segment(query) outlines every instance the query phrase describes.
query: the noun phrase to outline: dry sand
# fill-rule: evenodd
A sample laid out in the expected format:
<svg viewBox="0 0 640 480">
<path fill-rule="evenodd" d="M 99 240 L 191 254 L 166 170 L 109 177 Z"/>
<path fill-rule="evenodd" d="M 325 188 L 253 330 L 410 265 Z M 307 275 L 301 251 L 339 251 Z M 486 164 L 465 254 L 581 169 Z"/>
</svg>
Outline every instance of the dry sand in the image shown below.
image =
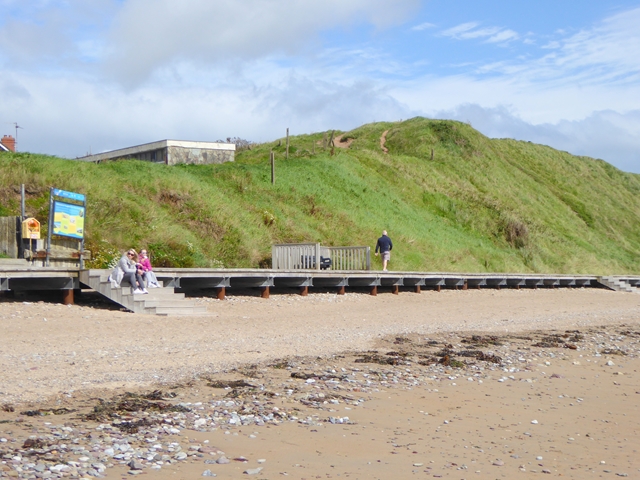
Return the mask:
<svg viewBox="0 0 640 480">
<path fill-rule="evenodd" d="M 454 291 L 369 295 L 353 294 L 272 295 L 270 299 L 233 296 L 222 302 L 203 296 L 209 315 L 177 318 L 135 315 L 94 305 L 90 296 L 75 306 L 16 300 L 0 302 L 0 459 L 0 477 L 45 478 L 89 478 L 94 474 L 114 479 L 141 473 L 156 478 L 199 478 L 206 472 L 221 478 L 434 478 L 530 478 L 544 474 L 567 478 L 640 477 L 639 402 L 640 296 L 592 289 L 560 290 Z M 128 391 L 141 393 L 162 390 L 150 399 L 116 396 Z M 222 380 L 244 381 L 250 385 L 220 388 Z M 183 412 L 154 411 L 181 404 Z M 122 411 L 134 398 L 139 411 Z M 61 415 L 31 416 L 34 410 Z M 114 406 L 95 415 L 94 407 Z M 229 464 L 212 463 L 223 457 L 231 459 Z"/>
</svg>

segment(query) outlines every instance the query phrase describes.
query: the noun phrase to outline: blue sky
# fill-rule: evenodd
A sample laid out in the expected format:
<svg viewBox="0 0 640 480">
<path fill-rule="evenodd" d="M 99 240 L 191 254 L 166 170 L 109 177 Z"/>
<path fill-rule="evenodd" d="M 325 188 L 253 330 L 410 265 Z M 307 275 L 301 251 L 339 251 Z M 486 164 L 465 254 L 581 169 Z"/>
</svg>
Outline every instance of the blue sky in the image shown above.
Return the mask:
<svg viewBox="0 0 640 480">
<path fill-rule="evenodd" d="M 505 1 L 461 0 L 69 0 L 0 0 L 0 134 L 14 134 L 14 121 L 22 127 L 18 133 L 18 150 L 74 157 L 163 139 L 214 140 L 235 136 L 258 142 L 282 137 L 287 127 L 294 134 L 336 129 L 348 130 L 373 121 L 392 121 L 419 116 L 464 120 L 489 137 L 529 140 L 580 155 L 601 158 L 626 171 L 640 172 L 640 1 L 540 0 Z"/>
</svg>

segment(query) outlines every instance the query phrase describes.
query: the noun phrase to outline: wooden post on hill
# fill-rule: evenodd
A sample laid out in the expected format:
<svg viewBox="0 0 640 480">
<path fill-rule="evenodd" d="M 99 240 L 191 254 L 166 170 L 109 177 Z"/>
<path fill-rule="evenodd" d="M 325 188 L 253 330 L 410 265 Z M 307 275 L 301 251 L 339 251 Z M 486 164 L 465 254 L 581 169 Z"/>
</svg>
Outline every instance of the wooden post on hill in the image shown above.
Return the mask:
<svg viewBox="0 0 640 480">
<path fill-rule="evenodd" d="M 275 185 L 275 155 L 273 151 L 271 151 L 270 154 L 271 174 L 271 181 L 272 185 Z"/>
<path fill-rule="evenodd" d="M 289 155 L 289 128 L 287 128 L 286 131 L 286 157 L 285 157 L 288 161 Z"/>
<path fill-rule="evenodd" d="M 331 156 L 333 156 L 335 152 L 334 146 L 335 148 L 334 135 L 335 131 L 332 131 L 329 141 L 329 147 L 331 148 L 330 153 Z"/>
<path fill-rule="evenodd" d="M 434 150 L 435 149 L 431 148 L 431 159 L 433 162 L 434 158 Z"/>
</svg>

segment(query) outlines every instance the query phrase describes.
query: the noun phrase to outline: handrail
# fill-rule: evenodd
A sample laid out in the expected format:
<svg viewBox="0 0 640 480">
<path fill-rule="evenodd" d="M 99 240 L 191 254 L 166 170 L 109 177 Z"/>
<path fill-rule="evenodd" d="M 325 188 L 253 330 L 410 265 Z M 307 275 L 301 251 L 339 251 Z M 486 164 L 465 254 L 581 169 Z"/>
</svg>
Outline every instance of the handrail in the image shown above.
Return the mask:
<svg viewBox="0 0 640 480">
<path fill-rule="evenodd" d="M 315 259 L 320 257 L 320 243 L 301 243 L 299 244 L 278 244 L 272 246 L 272 268 L 286 270 L 300 270 L 311 269 L 320 270 L 320 262 L 315 262 Z"/>
<path fill-rule="evenodd" d="M 370 251 L 370 247 L 366 246 L 350 246 L 348 247 L 326 247 L 330 252 L 330 257 L 332 260 L 332 269 L 337 270 L 371 270 Z"/>
<path fill-rule="evenodd" d="M 331 259 L 331 270 L 371 270 L 370 247 L 363 246 L 324 247 L 317 243 L 289 243 L 287 244 L 276 244 L 272 246 L 272 268 L 278 270 L 320 270 L 323 257 Z"/>
</svg>

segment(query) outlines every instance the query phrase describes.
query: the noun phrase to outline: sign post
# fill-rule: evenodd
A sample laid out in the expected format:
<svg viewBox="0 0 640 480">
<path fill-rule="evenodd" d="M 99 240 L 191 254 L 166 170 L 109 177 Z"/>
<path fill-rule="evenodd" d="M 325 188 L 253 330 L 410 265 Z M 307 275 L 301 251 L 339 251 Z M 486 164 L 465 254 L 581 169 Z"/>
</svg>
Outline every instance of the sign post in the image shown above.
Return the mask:
<svg viewBox="0 0 640 480">
<path fill-rule="evenodd" d="M 80 241 L 79 264 L 79 268 L 84 269 L 83 255 L 84 247 L 84 229 L 86 213 L 86 197 L 82 194 L 51 188 L 50 195 L 49 225 L 48 232 L 46 256 L 46 266 L 50 266 L 51 244 L 52 235 L 67 237 Z"/>
</svg>

